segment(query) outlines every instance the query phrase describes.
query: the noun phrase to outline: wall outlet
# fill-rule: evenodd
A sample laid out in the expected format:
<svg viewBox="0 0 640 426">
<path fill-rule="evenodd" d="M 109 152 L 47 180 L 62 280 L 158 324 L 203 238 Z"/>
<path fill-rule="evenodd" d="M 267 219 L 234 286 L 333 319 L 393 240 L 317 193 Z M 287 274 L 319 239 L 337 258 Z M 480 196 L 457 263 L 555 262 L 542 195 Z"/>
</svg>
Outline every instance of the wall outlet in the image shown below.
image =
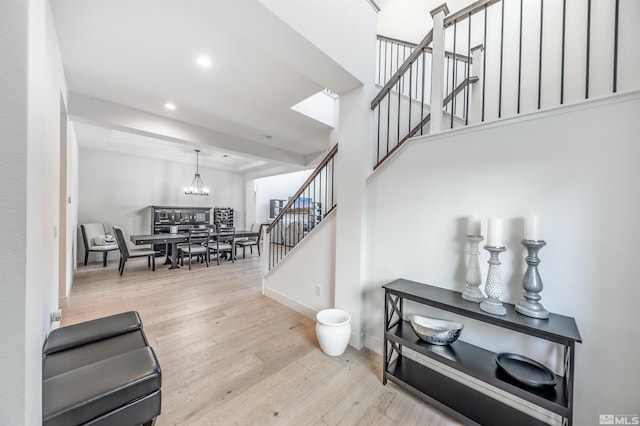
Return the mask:
<svg viewBox="0 0 640 426">
<path fill-rule="evenodd" d="M 316 285 L 316 296 L 320 296 L 321 294 L 321 287 L 320 285 Z"/>
<path fill-rule="evenodd" d="M 51 312 L 50 315 L 50 323 L 57 322 L 61 321 L 62 314 L 61 310 L 57 310 L 56 312 Z"/>
</svg>

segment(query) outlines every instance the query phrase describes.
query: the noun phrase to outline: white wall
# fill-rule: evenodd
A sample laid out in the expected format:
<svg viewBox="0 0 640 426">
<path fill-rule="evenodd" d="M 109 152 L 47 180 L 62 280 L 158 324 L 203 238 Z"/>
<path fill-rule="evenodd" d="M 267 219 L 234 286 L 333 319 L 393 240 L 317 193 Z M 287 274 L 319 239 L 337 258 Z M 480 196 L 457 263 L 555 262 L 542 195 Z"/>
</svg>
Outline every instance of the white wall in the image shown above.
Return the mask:
<svg viewBox="0 0 640 426">
<path fill-rule="evenodd" d="M 175 163 L 88 149 L 81 147 L 79 153 L 78 224 L 100 222 L 122 227 L 126 234 L 147 234 L 151 232 L 150 205 L 164 206 L 229 207 L 234 208 L 234 217 L 243 223 L 245 215 L 245 183 L 242 174 L 200 167 L 201 177 L 211 191 L 210 197 L 184 195 L 184 186 L 192 181 L 195 170 L 193 166 L 179 163 Z M 79 243 L 78 259 L 84 260 L 84 249 L 80 232 L 78 238 Z M 102 255 L 92 253 L 88 261 L 99 261 Z M 117 254 L 113 254 L 111 260 L 117 260 Z"/>
<path fill-rule="evenodd" d="M 336 124 L 337 118 L 337 98 L 323 91 L 321 91 L 291 107 L 293 110 L 305 115 L 333 128 Z"/>
<path fill-rule="evenodd" d="M 635 259 L 635 245 L 640 235 L 636 220 L 640 214 L 640 169 L 636 166 L 640 153 L 640 132 L 634 123 L 640 113 L 640 92 L 509 120 L 499 124 L 476 126 L 419 139 L 410 143 L 367 181 L 367 201 L 365 320 L 368 346 L 380 352 L 383 326 L 383 292 L 380 285 L 397 278 L 405 278 L 459 291 L 463 289 L 467 250 L 464 239 L 467 215 L 474 213 L 485 217 L 496 215 L 504 218 L 506 251 L 501 257 L 505 301 L 516 304 L 520 299 L 525 252 L 520 242 L 523 236 L 523 217 L 534 213 L 540 216 L 542 237 L 549 244 L 541 250 L 539 270 L 544 284 L 542 303 L 552 312 L 575 317 L 583 339 L 576 349 L 575 424 L 593 424 L 601 413 L 636 413 L 640 399 L 640 374 L 636 366 L 640 335 L 635 325 L 640 321 L 637 305 L 640 289 L 636 284 L 640 266 Z M 532 353 L 538 359 L 552 364 L 557 353 L 539 342 L 531 345 L 462 319 L 467 325 L 461 339 L 498 352 Z M 481 267 L 486 278 L 488 255 L 483 249 Z"/>
<path fill-rule="evenodd" d="M 370 38 L 371 34 L 363 29 L 372 21 L 375 26 L 375 18 L 371 19 L 376 13 L 370 3 L 365 0 L 309 0 L 302 2 L 295 0 L 260 0 L 260 2 L 311 42 L 361 82 L 366 83 L 371 81 L 372 68 L 368 56 L 362 54 L 362 47 L 372 42 Z M 327 87 L 341 95 L 340 90 L 333 87 Z"/>
<path fill-rule="evenodd" d="M 0 423 L 15 425 L 41 425 L 41 350 L 43 338 L 50 328 L 48 313 L 57 308 L 58 276 L 58 244 L 56 228 L 59 223 L 58 195 L 59 191 L 59 150 L 60 96 L 66 97 L 66 90 L 57 41 L 48 2 L 43 0 L 19 1 L 3 2 L 0 18 L 0 43 L 3 47 L 3 66 L 0 72 L 0 91 L 4 95 L 0 109 L 0 128 L 2 148 L 0 175 L 0 211 L 4 219 L 0 227 L 3 236 L 11 242 L 2 253 L 0 264 L 3 272 L 0 302 L 0 338 L 2 345 L 0 352 L 0 373 L 3 379 L 0 389 Z"/>
<path fill-rule="evenodd" d="M 264 279 L 264 291 L 265 295 L 311 318 L 315 318 L 315 314 L 321 310 L 333 306 L 334 296 L 335 259 L 334 255 L 336 223 L 336 215 L 332 214 L 324 220 L 291 251 L 284 258 Z"/>
<path fill-rule="evenodd" d="M 3 6 L 3 12 L 0 16 L 0 44 L 11 48 L 3 49 L 5 64 L 0 72 L 0 89 L 5 100 L 0 105 L 0 130 L 2 135 L 2 166 L 0 170 L 0 196 L 3 201 L 0 205 L 0 211 L 5 219 L 0 224 L 2 235 L 14 242 L 11 250 L 4 250 L 0 260 L 2 271 L 2 296 L 0 300 L 0 319 L 4 325 L 0 329 L 0 338 L 3 343 L 0 349 L 0 371 L 3 381 L 0 391 L 0 420 L 18 425 L 29 424 L 27 420 L 28 409 L 24 395 L 27 391 L 32 395 L 36 384 L 35 377 L 27 378 L 26 347 L 39 338 L 38 330 L 27 337 L 27 316 L 39 323 L 39 310 L 31 308 L 27 293 L 29 285 L 34 286 L 35 282 L 27 282 L 26 265 L 28 250 L 26 238 L 27 224 L 33 224 L 24 212 L 27 206 L 27 180 L 29 116 L 27 100 L 29 61 L 27 31 L 21 31 L 29 22 L 28 2 L 13 1 Z"/>
</svg>

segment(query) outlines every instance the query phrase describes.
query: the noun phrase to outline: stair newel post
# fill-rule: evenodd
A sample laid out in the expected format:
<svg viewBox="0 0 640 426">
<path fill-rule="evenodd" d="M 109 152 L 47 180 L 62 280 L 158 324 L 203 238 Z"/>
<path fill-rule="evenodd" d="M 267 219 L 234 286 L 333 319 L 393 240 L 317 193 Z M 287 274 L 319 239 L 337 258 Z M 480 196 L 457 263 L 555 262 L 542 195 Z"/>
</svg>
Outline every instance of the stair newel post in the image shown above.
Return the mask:
<svg viewBox="0 0 640 426">
<path fill-rule="evenodd" d="M 440 133 L 442 127 L 443 117 L 444 84 L 445 56 L 444 19 L 450 12 L 445 2 L 442 5 L 431 11 L 433 22 L 432 62 L 431 77 L 431 109 L 430 134 Z"/>
<path fill-rule="evenodd" d="M 472 66 L 470 76 L 476 76 L 479 80 L 475 83 L 471 85 L 471 109 L 469 112 L 469 123 L 478 123 L 482 121 L 482 108 L 483 86 L 482 82 L 484 78 L 483 72 L 484 52 L 484 48 L 481 44 L 471 49 Z"/>
</svg>

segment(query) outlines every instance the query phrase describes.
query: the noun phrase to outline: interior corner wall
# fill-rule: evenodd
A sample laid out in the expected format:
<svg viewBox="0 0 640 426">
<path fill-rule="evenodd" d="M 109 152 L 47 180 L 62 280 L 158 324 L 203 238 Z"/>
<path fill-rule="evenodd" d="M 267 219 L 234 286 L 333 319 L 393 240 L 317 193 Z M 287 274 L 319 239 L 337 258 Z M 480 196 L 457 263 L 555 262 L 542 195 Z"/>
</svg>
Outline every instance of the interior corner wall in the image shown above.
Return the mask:
<svg viewBox="0 0 640 426">
<path fill-rule="evenodd" d="M 147 234 L 151 232 L 150 205 L 166 206 L 217 207 L 233 207 L 234 217 L 243 222 L 245 215 L 245 180 L 241 174 L 200 166 L 200 174 L 203 181 L 211 187 L 211 196 L 191 196 L 184 194 L 184 185 L 193 179 L 194 167 L 190 165 L 83 148 L 81 143 L 78 162 L 78 224 L 99 222 L 122 227 L 126 234 Z M 78 260 L 84 260 L 84 248 L 80 231 L 78 231 Z M 101 254 L 91 253 L 88 261 L 95 262 L 101 261 Z M 118 259 L 117 253 L 108 258 L 113 261 Z"/>
<path fill-rule="evenodd" d="M 636 164 L 640 154 L 640 131 L 635 123 L 640 112 L 640 91 L 572 106 L 416 139 L 408 144 L 382 166 L 367 182 L 367 265 L 364 312 L 368 347 L 382 351 L 384 296 L 381 285 L 397 278 L 404 278 L 459 291 L 463 291 L 468 250 L 465 240 L 466 217 L 472 214 L 503 217 L 506 252 L 501 255 L 501 273 L 504 291 L 502 300 L 517 304 L 522 296 L 522 279 L 525 269 L 523 239 L 524 217 L 536 213 L 540 219 L 540 235 L 548 243 L 540 252 L 539 270 L 544 284 L 541 303 L 552 312 L 574 317 L 584 341 L 575 350 L 575 424 L 593 424 L 601 413 L 637 413 L 640 394 L 637 355 L 640 349 L 636 324 L 640 322 L 638 277 L 640 273 L 635 247 L 640 237 L 638 222 L 640 215 L 640 170 Z M 466 325 L 460 339 L 497 352 L 519 352 L 552 366 L 556 353 L 541 341 L 524 344 L 512 334 L 457 318 Z M 487 252 L 483 249 L 480 260 L 483 277 L 487 274 Z M 448 312 L 436 311 L 440 317 L 447 318 Z M 486 237 L 486 220 L 482 232 Z"/>
<path fill-rule="evenodd" d="M 65 255 L 66 263 L 66 281 L 65 290 L 61 304 L 67 302 L 70 295 L 73 282 L 74 275 L 77 269 L 77 265 L 76 261 L 78 252 L 78 154 L 79 150 L 74 128 L 71 122 L 67 121 L 67 193 L 69 198 L 67 201 L 67 246 L 67 250 Z"/>
<path fill-rule="evenodd" d="M 28 378 L 27 347 L 40 337 L 38 332 L 27 335 L 29 327 L 28 319 L 39 325 L 38 310 L 32 306 L 28 287 L 35 284 L 27 281 L 26 259 L 28 254 L 27 239 L 27 226 L 33 224 L 27 214 L 27 185 L 29 154 L 29 120 L 28 99 L 25 95 L 29 89 L 29 36 L 24 29 L 29 27 L 29 3 L 15 0 L 4 3 L 0 19 L 0 43 L 3 47 L 3 66 L 0 72 L 0 91 L 4 99 L 0 106 L 0 129 L 2 152 L 0 172 L 0 213 L 4 219 L 0 222 L 0 233 L 11 242 L 11 250 L 3 250 L 0 262 L 2 273 L 0 305 L 0 320 L 3 325 L 0 329 L 0 373 L 3 379 L 0 385 L 0 419 L 4 424 L 27 425 L 28 408 L 25 394 L 35 387 L 35 377 Z"/>
<path fill-rule="evenodd" d="M 285 305 L 310 318 L 315 318 L 315 314 L 321 310 L 332 307 L 334 292 L 336 215 L 332 214 L 326 218 L 291 251 L 278 264 L 264 279 L 264 294 L 269 297 Z M 272 250 L 284 250 L 287 248 L 275 246 Z"/>
<path fill-rule="evenodd" d="M 0 120 L 2 151 L 0 174 L 0 197 L 3 201 L 0 207 L 4 220 L 0 226 L 3 236 L 12 242 L 0 257 L 3 274 L 0 304 L 0 315 L 3 325 L 0 329 L 1 350 L 0 355 L 0 373 L 3 379 L 0 389 L 0 423 L 15 425 L 36 425 L 42 423 L 41 380 L 41 361 L 42 341 L 50 329 L 48 312 L 57 308 L 58 272 L 58 243 L 56 234 L 59 215 L 59 138 L 60 94 L 67 92 L 55 30 L 47 0 L 16 1 L 10 0 L 3 3 L 0 19 L 0 42 L 3 46 L 3 66 L 0 72 L 0 87 L 4 100 L 0 108 Z"/>
<path fill-rule="evenodd" d="M 372 69 L 368 56 L 362 54 L 375 39 L 376 29 L 376 12 L 367 1 L 321 0 L 308 0 L 304 2 L 275 0 L 259 0 L 264 5 L 326 54 L 361 82 L 367 83 L 372 80 Z"/>
<path fill-rule="evenodd" d="M 256 223 L 256 197 L 257 199 L 256 190 L 256 184 L 254 179 L 247 179 L 245 182 L 245 210 L 244 223 L 241 225 L 237 224 L 235 225 L 244 229 L 249 229 L 252 224 Z"/>
<path fill-rule="evenodd" d="M 363 348 L 364 340 L 364 324 L 362 300 L 362 294 L 364 282 L 364 265 L 367 248 L 364 243 L 366 210 L 366 193 L 365 178 L 369 172 L 370 150 L 369 140 L 371 120 L 371 112 L 367 105 L 372 97 L 370 86 L 363 86 L 340 97 L 340 123 L 339 130 L 340 140 L 335 163 L 335 180 L 338 186 L 336 191 L 337 198 L 336 241 L 335 254 L 336 258 L 335 291 L 335 308 L 346 310 L 351 316 L 352 337 L 349 343 L 357 349 Z"/>
<path fill-rule="evenodd" d="M 46 277 L 43 281 L 42 298 L 42 338 L 44 338 L 52 328 L 60 324 L 50 322 L 50 313 L 57 311 L 60 305 L 60 294 L 67 285 L 68 277 L 66 273 L 67 265 L 72 259 L 66 258 L 66 244 L 61 244 L 61 239 L 69 239 L 66 228 L 70 205 L 63 211 L 61 207 L 68 182 L 68 171 L 66 162 L 61 161 L 61 154 L 66 156 L 66 142 L 60 138 L 65 124 L 61 122 L 61 114 L 66 113 L 67 88 L 63 65 L 52 11 L 49 2 L 45 2 L 46 11 L 45 20 L 45 46 L 43 86 L 40 96 L 44 109 L 43 118 L 43 145 L 38 149 L 44 160 L 40 170 L 42 182 L 44 202 L 42 209 L 38 213 L 42 218 L 44 230 L 36 236 L 37 242 L 47 254 L 37 262 L 38 267 L 47 271 Z M 61 246 L 65 246 L 65 252 L 61 252 Z"/>
</svg>

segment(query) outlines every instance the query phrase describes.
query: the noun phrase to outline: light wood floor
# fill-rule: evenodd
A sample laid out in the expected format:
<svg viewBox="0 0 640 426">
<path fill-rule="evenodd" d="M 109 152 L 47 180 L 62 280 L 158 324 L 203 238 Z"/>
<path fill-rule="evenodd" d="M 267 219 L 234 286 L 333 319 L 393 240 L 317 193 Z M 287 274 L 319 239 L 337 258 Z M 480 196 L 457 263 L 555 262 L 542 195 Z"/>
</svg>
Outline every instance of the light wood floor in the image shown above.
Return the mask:
<svg viewBox="0 0 640 426">
<path fill-rule="evenodd" d="M 381 356 L 368 350 L 357 351 L 350 347 L 341 357 L 328 357 L 322 353 L 315 337 L 315 322 L 261 295 L 261 273 L 259 257 L 255 255 L 235 262 L 224 262 L 219 266 L 196 265 L 191 269 L 169 270 L 161 264 L 154 273 L 146 268 L 146 259 L 129 259 L 123 277 L 117 274 L 117 260 L 104 268 L 99 263 L 81 266 L 75 278 L 69 304 L 63 311 L 62 326 L 129 310 L 138 310 L 143 322 L 145 333 L 159 360 L 162 370 L 162 412 L 155 425 L 358 425 L 454 425 L 458 424 L 390 383 L 383 387 L 381 380 Z"/>
</svg>

